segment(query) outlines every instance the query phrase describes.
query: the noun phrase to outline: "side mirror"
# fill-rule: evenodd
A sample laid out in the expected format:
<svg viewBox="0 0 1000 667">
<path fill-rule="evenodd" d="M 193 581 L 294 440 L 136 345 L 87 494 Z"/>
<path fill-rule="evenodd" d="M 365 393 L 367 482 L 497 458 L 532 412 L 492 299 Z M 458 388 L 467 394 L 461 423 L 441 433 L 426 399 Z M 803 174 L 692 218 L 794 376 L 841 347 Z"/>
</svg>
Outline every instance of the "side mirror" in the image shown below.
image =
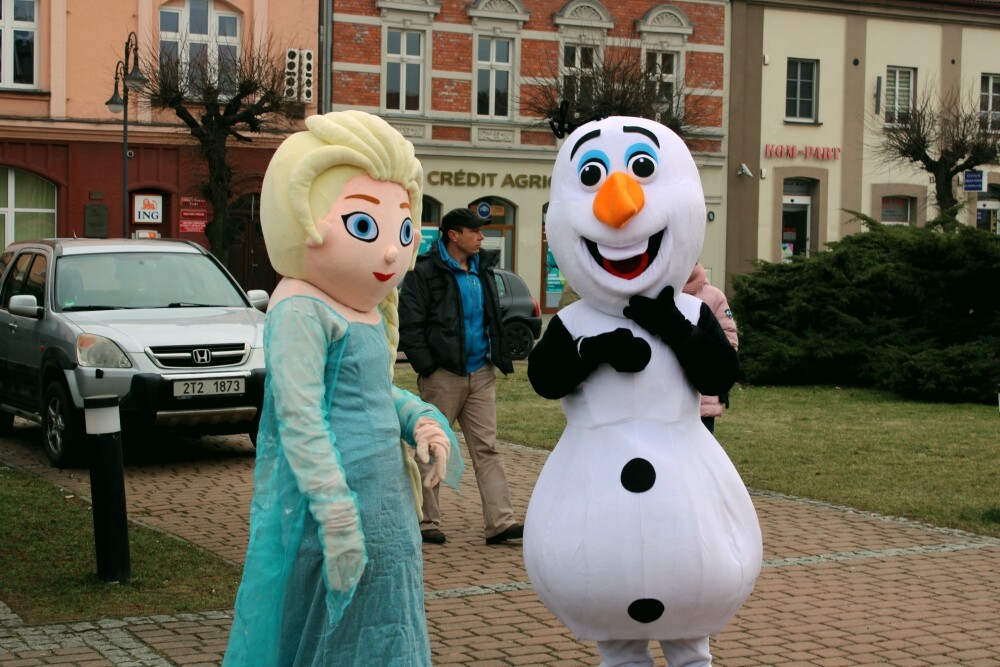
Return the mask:
<svg viewBox="0 0 1000 667">
<path fill-rule="evenodd" d="M 36 297 L 33 295 L 27 295 L 24 294 L 11 297 L 8 307 L 8 310 L 13 314 L 34 319 L 41 319 L 43 312 L 43 308 L 38 306 Z"/>
<path fill-rule="evenodd" d="M 258 289 L 248 291 L 247 296 L 250 301 L 252 306 L 262 312 L 266 312 L 267 307 L 269 300 L 269 295 L 267 291 Z"/>
</svg>

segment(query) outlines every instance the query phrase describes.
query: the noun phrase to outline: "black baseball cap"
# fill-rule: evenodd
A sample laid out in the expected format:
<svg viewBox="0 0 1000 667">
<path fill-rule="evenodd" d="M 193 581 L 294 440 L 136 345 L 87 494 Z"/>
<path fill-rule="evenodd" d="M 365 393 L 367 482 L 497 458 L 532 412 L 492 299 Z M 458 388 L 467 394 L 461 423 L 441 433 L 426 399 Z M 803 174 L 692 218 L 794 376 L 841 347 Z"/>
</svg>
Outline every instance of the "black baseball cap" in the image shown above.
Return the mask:
<svg viewBox="0 0 1000 667">
<path fill-rule="evenodd" d="M 470 209 L 466 208 L 456 208 L 445 214 L 439 226 L 441 236 L 446 234 L 448 230 L 452 229 L 463 228 L 476 229 L 488 223 L 488 221 L 480 217 Z"/>
</svg>

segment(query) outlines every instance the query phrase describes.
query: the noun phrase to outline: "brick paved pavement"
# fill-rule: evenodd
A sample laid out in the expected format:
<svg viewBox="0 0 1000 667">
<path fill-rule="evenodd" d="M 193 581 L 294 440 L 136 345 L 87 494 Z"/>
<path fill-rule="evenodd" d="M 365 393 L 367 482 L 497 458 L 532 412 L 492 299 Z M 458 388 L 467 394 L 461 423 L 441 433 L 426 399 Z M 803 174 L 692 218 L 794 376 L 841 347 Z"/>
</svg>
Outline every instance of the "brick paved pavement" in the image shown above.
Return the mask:
<svg viewBox="0 0 1000 667">
<path fill-rule="evenodd" d="M 712 641 L 716 664 L 723 667 L 892 665 L 902 667 L 934 665 L 1000 666 L 1000 540 L 768 493 L 753 494 L 764 533 L 765 564 L 753 595 L 732 623 Z M 577 642 L 537 599 L 525 575 L 518 543 L 488 547 L 483 544 L 479 499 L 470 471 L 463 481 L 463 493 L 441 492 L 447 545 L 425 546 L 427 609 L 435 665 L 572 667 L 598 664 L 593 644 Z M 246 437 L 227 437 L 182 442 L 143 461 L 129 461 L 126 472 L 129 519 L 171 532 L 237 563 L 242 561 L 247 538 L 246 520 L 251 489 L 253 452 Z M 218 665 L 226 643 L 232 610 L 28 626 L 0 602 L 0 667 L 39 665 L 78 666 L 121 666 Z M 0 440 L 0 463 L 24 468 L 79 495 L 89 496 L 87 471 L 59 471 L 48 467 L 40 448 L 38 429 L 20 421 L 14 437 Z M 546 453 L 513 445 L 503 447 L 516 506 L 523 511 Z"/>
</svg>

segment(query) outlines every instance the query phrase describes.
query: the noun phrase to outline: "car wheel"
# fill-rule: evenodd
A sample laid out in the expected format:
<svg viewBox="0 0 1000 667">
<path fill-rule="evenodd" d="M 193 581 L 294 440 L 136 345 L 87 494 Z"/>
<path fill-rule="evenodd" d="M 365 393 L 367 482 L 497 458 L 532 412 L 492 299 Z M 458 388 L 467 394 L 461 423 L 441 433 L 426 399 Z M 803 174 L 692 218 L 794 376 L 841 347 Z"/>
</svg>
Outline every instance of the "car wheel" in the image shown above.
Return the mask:
<svg viewBox="0 0 1000 667">
<path fill-rule="evenodd" d="M 68 391 L 59 381 L 53 381 L 46 388 L 43 400 L 43 441 L 45 452 L 53 466 L 62 468 L 71 467 L 78 462 L 82 451 L 82 435 L 78 418 Z"/>
<path fill-rule="evenodd" d="M 521 360 L 526 359 L 534 344 L 534 340 L 530 328 L 522 322 L 511 322 L 506 324 L 504 330 L 509 352 L 513 360 Z"/>
</svg>

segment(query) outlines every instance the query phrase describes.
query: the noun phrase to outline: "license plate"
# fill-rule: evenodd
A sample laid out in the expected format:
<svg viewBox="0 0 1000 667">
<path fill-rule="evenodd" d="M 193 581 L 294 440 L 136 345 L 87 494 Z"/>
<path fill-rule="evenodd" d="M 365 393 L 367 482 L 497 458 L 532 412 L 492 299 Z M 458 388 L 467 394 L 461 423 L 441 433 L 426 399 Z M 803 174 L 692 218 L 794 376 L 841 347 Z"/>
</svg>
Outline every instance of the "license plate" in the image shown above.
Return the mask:
<svg viewBox="0 0 1000 667">
<path fill-rule="evenodd" d="M 212 379 L 173 381 L 173 395 L 179 398 L 194 397 L 212 395 L 240 395 L 245 393 L 245 378 L 219 378 Z"/>
</svg>

